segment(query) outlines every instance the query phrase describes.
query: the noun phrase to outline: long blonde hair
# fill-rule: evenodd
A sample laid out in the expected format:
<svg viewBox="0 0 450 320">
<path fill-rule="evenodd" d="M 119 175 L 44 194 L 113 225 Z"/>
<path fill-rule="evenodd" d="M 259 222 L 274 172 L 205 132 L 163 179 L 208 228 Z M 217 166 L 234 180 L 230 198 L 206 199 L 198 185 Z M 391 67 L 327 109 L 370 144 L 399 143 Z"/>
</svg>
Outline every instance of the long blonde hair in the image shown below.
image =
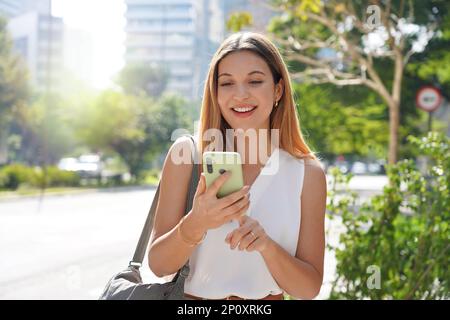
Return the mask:
<svg viewBox="0 0 450 320">
<path fill-rule="evenodd" d="M 210 64 L 207 80 L 205 84 L 200 118 L 199 137 L 199 142 L 200 155 L 206 149 L 208 142 L 203 139 L 204 133 L 209 129 L 220 129 L 224 138 L 226 130 L 230 127 L 222 115 L 217 101 L 218 73 L 218 66 L 221 60 L 230 53 L 244 50 L 252 52 L 264 59 L 271 71 L 275 85 L 282 79 L 284 83 L 284 89 L 278 107 L 274 108 L 270 116 L 270 129 L 278 129 L 280 141 L 279 146 L 284 150 L 293 156 L 299 158 L 308 158 L 317 159 L 306 143 L 301 132 L 297 111 L 293 97 L 290 78 L 287 68 L 276 46 L 264 35 L 252 32 L 245 32 L 243 33 L 236 33 L 228 37 L 221 45 L 213 57 Z"/>
</svg>

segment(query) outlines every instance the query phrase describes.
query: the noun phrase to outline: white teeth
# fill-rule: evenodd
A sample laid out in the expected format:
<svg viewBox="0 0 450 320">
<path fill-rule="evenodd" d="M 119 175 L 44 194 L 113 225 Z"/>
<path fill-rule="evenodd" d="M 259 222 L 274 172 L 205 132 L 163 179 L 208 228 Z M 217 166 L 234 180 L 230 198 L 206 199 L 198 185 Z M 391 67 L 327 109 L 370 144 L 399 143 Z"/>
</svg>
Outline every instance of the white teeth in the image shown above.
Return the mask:
<svg viewBox="0 0 450 320">
<path fill-rule="evenodd" d="M 233 108 L 234 111 L 239 112 L 247 112 L 251 111 L 257 107 L 242 107 L 240 108 Z"/>
</svg>

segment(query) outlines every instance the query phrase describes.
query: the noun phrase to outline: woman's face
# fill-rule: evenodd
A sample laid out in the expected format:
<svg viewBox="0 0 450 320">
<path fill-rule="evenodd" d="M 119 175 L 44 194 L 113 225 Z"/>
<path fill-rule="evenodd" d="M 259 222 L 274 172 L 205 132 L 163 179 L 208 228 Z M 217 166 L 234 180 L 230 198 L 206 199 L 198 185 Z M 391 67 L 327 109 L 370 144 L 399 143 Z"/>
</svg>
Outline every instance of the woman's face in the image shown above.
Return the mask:
<svg viewBox="0 0 450 320">
<path fill-rule="evenodd" d="M 265 61 L 257 55 L 249 51 L 238 51 L 228 55 L 220 61 L 218 68 L 218 102 L 222 115 L 229 125 L 234 129 L 269 129 L 270 116 L 275 102 L 279 100 L 282 94 L 282 80 L 275 86 L 272 75 L 269 67 Z"/>
</svg>

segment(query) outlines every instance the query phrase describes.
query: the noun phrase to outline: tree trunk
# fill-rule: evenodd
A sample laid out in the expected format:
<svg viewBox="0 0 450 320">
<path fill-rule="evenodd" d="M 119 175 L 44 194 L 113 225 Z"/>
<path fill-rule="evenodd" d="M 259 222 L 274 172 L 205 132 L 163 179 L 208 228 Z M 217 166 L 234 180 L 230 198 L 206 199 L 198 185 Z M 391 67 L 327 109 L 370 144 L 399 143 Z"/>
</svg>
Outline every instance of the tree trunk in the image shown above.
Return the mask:
<svg viewBox="0 0 450 320">
<path fill-rule="evenodd" d="M 398 147 L 399 135 L 398 136 L 399 129 L 399 111 L 400 107 L 398 102 L 392 101 L 389 105 L 389 141 L 388 160 L 388 164 L 394 164 L 397 162 L 398 152 Z"/>
<path fill-rule="evenodd" d="M 392 99 L 389 103 L 390 129 L 390 136 L 388 158 L 388 164 L 396 164 L 398 156 L 399 135 L 398 137 L 399 128 L 400 120 L 399 122 L 400 112 L 401 92 L 401 88 L 404 68 L 403 61 L 403 57 L 400 49 L 396 47 L 394 50 L 395 52 L 395 66 L 393 83 L 392 90 Z"/>
</svg>

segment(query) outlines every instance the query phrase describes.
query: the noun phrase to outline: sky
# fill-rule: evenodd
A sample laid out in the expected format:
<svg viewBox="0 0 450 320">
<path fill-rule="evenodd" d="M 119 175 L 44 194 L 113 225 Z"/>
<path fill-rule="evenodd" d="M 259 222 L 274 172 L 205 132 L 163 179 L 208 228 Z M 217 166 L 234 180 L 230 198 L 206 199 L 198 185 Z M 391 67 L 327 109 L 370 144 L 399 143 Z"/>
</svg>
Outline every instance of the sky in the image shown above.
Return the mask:
<svg viewBox="0 0 450 320">
<path fill-rule="evenodd" d="M 63 18 L 65 24 L 76 29 L 86 31 L 91 35 L 93 42 L 93 60 L 92 81 L 91 85 L 98 89 L 103 89 L 107 87 L 111 84 L 111 77 L 117 73 L 124 64 L 123 60 L 125 35 L 124 29 L 125 25 L 125 13 L 126 7 L 123 0 L 53 0 L 52 5 L 52 11 L 53 15 Z"/>
</svg>

